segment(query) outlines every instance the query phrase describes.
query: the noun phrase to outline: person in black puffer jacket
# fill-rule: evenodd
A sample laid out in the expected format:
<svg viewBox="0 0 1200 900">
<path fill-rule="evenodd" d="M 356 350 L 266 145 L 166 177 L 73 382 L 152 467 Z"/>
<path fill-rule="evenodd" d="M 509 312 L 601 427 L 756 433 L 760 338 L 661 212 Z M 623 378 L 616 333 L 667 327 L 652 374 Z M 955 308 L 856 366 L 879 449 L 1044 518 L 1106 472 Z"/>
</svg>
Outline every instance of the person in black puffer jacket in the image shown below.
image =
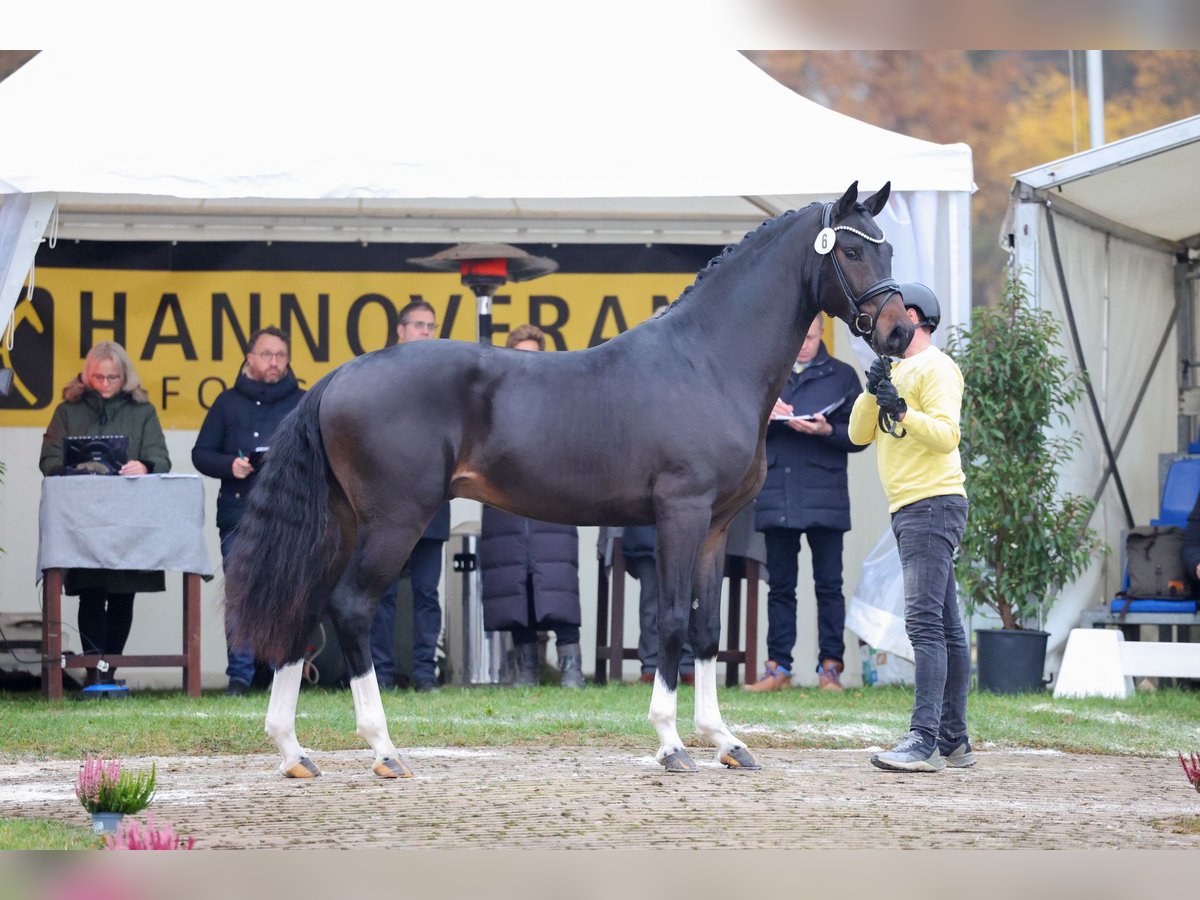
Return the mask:
<svg viewBox="0 0 1200 900">
<path fill-rule="evenodd" d="M 217 522 L 223 560 L 227 560 L 232 549 L 235 528 L 240 520 L 263 458 L 269 449 L 271 435 L 282 420 L 299 402 L 303 393 L 290 366 L 290 343 L 287 335 L 276 327 L 271 326 L 252 333 L 244 364 L 233 386 L 217 397 L 205 418 L 192 451 L 193 465 L 202 474 L 222 480 L 217 503 Z M 233 646 L 230 636 L 233 624 L 226 619 L 228 694 L 238 695 L 249 691 L 256 665 L 251 651 Z"/>
<path fill-rule="evenodd" d="M 515 647 L 517 668 L 514 683 L 522 687 L 538 684 L 539 666 L 538 631 L 554 630 L 562 687 L 584 687 L 580 641 L 581 613 L 578 572 L 578 535 L 576 527 L 533 520 L 485 505 L 483 512 L 479 552 L 485 630 L 511 630 Z M 530 324 L 513 329 L 506 343 L 510 349 L 544 351 L 545 338 L 541 330 Z"/>
</svg>

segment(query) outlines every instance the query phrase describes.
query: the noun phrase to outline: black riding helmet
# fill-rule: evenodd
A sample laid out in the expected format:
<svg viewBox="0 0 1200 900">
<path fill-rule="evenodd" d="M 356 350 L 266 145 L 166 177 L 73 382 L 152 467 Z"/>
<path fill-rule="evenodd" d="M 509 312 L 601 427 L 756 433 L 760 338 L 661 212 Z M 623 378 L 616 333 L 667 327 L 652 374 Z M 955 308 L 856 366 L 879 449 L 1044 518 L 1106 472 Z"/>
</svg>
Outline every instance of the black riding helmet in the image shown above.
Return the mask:
<svg viewBox="0 0 1200 900">
<path fill-rule="evenodd" d="M 931 290 L 925 285 L 913 282 L 898 284 L 898 291 L 902 296 L 903 302 L 906 309 L 910 308 L 918 310 L 922 321 L 917 325 L 928 325 L 931 332 L 935 331 L 940 321 L 940 308 L 937 299 Z"/>
</svg>

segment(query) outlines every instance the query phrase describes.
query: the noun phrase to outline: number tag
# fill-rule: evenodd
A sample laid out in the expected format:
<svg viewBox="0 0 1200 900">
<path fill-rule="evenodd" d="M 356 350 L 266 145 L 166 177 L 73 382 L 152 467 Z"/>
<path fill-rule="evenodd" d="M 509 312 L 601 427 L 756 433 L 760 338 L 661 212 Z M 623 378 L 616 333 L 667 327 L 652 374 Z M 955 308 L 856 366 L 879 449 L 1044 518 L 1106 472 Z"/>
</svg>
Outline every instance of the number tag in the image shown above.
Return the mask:
<svg viewBox="0 0 1200 900">
<path fill-rule="evenodd" d="M 836 233 L 832 228 L 826 227 L 819 232 L 814 242 L 814 249 L 818 254 L 825 255 L 832 251 L 836 242 Z"/>
</svg>

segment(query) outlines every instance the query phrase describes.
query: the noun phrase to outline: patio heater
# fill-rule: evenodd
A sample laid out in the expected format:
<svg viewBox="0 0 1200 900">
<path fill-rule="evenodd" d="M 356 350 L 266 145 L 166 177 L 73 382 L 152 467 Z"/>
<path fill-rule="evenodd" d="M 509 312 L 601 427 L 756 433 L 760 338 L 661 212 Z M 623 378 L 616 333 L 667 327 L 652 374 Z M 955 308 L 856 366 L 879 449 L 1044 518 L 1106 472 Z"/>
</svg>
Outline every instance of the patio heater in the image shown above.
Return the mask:
<svg viewBox="0 0 1200 900">
<path fill-rule="evenodd" d="M 517 282 L 527 281 L 556 271 L 559 264 L 550 258 L 534 256 L 516 247 L 500 243 L 472 243 L 457 245 L 428 257 L 410 259 L 409 262 L 430 270 L 448 272 L 459 271 L 462 282 L 472 290 L 477 299 L 478 343 L 492 344 L 492 298 L 496 290 L 508 281 Z"/>
</svg>

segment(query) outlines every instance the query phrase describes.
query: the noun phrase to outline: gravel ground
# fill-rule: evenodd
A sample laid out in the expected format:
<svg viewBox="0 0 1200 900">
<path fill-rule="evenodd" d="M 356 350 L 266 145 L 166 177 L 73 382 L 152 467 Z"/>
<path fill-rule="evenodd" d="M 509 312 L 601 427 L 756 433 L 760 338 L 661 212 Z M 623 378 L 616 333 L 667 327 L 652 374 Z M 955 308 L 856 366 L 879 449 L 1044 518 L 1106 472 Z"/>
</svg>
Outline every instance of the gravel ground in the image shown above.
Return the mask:
<svg viewBox="0 0 1200 900">
<path fill-rule="evenodd" d="M 406 754 L 417 777 L 389 782 L 371 776 L 369 751 L 314 752 L 323 777 L 302 781 L 283 779 L 272 755 L 158 758 L 159 790 L 151 811 L 206 848 L 827 848 L 1200 848 L 1200 833 L 1188 833 L 1181 823 L 1200 817 L 1200 795 L 1187 784 L 1177 760 L 977 749 L 978 767 L 929 775 L 900 775 L 878 771 L 868 764 L 870 751 L 757 750 L 763 770 L 735 773 L 717 765 L 710 754 L 694 749 L 700 772 L 670 777 L 647 755 L 576 748 L 521 748 L 481 749 L 424 748 Z M 0 815 L 51 818 L 84 824 L 87 818 L 71 792 L 77 764 L 71 761 L 0 762 Z M 127 760 L 127 766 L 149 766 L 149 760 Z"/>
</svg>

